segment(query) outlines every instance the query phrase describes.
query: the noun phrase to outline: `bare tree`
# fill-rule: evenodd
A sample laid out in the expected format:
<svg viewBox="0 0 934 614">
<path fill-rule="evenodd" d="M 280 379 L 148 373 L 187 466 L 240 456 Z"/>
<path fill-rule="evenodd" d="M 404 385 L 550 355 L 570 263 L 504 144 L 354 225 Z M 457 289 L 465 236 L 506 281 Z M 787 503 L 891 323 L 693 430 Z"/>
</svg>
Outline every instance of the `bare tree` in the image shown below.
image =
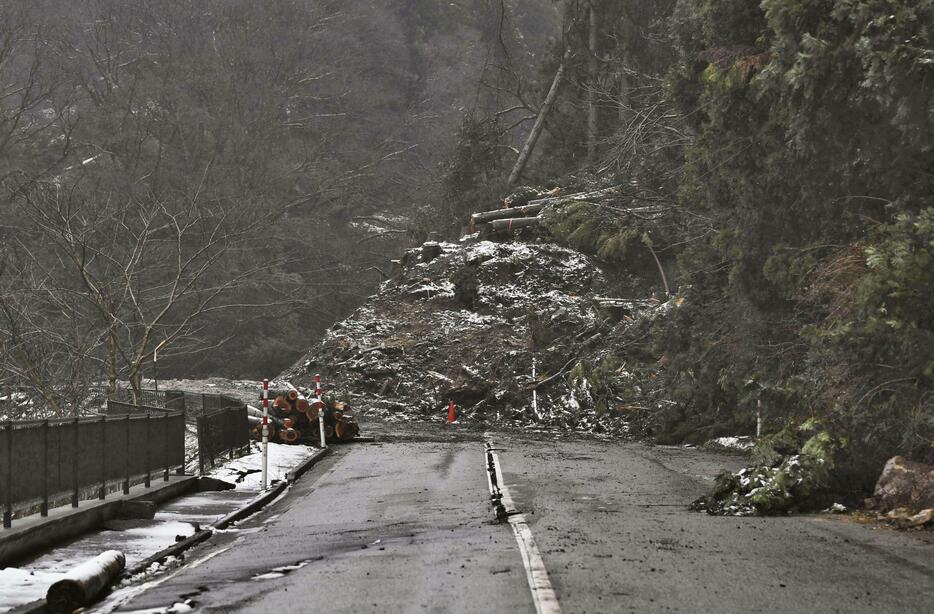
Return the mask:
<svg viewBox="0 0 934 614">
<path fill-rule="evenodd" d="M 247 304 L 229 301 L 231 293 L 277 262 L 273 259 L 245 265 L 231 258 L 268 221 L 235 204 L 209 199 L 197 191 L 188 202 L 168 202 L 157 198 L 95 201 L 85 197 L 79 189 L 63 190 L 60 186 L 45 183 L 25 186 L 19 190 L 20 201 L 32 222 L 36 238 L 61 266 L 61 287 L 45 286 L 61 305 L 70 305 L 71 312 L 93 314 L 97 329 L 97 344 L 111 391 L 123 376 L 128 380 L 137 401 L 140 395 L 143 369 L 158 348 L 180 350 L 196 331 L 200 321 L 219 310 L 261 306 L 263 299 Z"/>
<path fill-rule="evenodd" d="M 16 246 L 25 256 L 16 256 L 9 247 L 17 244 L 11 240 L 4 251 L 0 271 L 0 381 L 8 410 L 16 409 L 13 392 L 24 388 L 28 391 L 20 415 L 13 411 L 11 417 L 61 417 L 80 414 L 88 400 L 97 361 L 95 355 L 100 345 L 97 332 L 87 319 L 52 275 L 33 265 L 32 255 Z M 38 399 L 47 411 L 39 410 Z"/>
</svg>

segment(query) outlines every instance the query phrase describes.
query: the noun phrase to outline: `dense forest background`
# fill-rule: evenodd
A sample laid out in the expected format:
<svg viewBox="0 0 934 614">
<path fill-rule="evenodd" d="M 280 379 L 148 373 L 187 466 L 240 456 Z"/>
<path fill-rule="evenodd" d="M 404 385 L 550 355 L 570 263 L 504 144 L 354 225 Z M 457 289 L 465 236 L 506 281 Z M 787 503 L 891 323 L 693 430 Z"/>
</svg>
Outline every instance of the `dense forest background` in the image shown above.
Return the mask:
<svg viewBox="0 0 934 614">
<path fill-rule="evenodd" d="M 327 326 L 373 290 L 387 259 L 434 229 L 456 239 L 468 212 L 494 207 L 516 182 L 572 190 L 619 185 L 613 203 L 575 203 L 547 215 L 546 225 L 556 239 L 603 259 L 624 292 L 682 295 L 685 305 L 626 350 L 627 361 L 639 356 L 673 403 L 638 420 L 646 432 L 669 442 L 753 430 L 758 411 L 772 430 L 816 416 L 860 450 L 898 450 L 920 458 L 934 455 L 934 98 L 934 0 L 518 0 L 335 2 L 324 0 L 161 2 L 94 0 L 67 3 L 0 1 L 0 206 L 3 210 L 1 342 L 7 385 L 33 384 L 51 398 L 85 377 L 136 379 L 151 366 L 155 349 L 167 374 L 252 375 L 288 365 Z M 545 128 L 523 169 L 514 166 L 537 117 Z"/>
<path fill-rule="evenodd" d="M 934 122 L 934 3 L 929 0 L 656 0 L 582 0 L 564 3 L 564 36 L 543 67 L 542 88 L 564 66 L 564 82 L 525 180 L 571 187 L 618 185 L 623 195 L 608 203 L 577 203 L 549 214 L 548 227 L 557 238 L 620 267 L 618 277 L 634 291 L 665 293 L 653 256 L 665 266 L 671 290 L 684 298 L 684 306 L 620 353 L 620 362 L 642 359 L 644 379 L 676 402 L 663 409 L 635 409 L 635 423 L 661 441 L 703 441 L 715 435 L 756 431 L 757 413 L 765 420 L 765 431 L 787 439 L 793 450 L 798 430 L 826 429 L 836 449 L 844 449 L 855 474 L 872 479 L 885 456 L 896 452 L 934 460 Z"/>
<path fill-rule="evenodd" d="M 153 376 L 156 357 L 161 376 L 259 376 L 277 373 L 297 359 L 325 328 L 373 293 L 391 258 L 430 229 L 414 222 L 437 206 L 443 172 L 463 120 L 477 109 L 484 113 L 539 62 L 550 38 L 560 34 L 559 12 L 550 0 L 479 0 L 445 3 L 423 0 L 344 2 L 321 0 L 160 2 L 95 0 L 73 2 L 1 0 L 0 5 L 0 208 L 2 215 L 0 342 L 4 385 L 37 389 L 54 409 L 72 407 L 89 381 L 138 380 Z"/>
</svg>

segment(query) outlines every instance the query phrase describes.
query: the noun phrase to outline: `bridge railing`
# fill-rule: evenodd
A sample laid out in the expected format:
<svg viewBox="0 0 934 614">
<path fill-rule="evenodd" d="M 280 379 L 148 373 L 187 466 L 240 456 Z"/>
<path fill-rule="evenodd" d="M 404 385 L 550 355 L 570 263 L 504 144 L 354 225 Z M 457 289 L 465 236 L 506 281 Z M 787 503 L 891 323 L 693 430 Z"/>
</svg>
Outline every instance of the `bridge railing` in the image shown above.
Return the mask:
<svg viewBox="0 0 934 614">
<path fill-rule="evenodd" d="M 36 421 L 9 421 L 3 424 L 0 434 L 0 503 L 3 507 L 4 527 L 10 527 L 14 517 L 29 515 L 38 511 L 44 516 L 52 506 L 70 503 L 76 508 L 82 499 L 103 499 L 111 492 L 121 490 L 128 493 L 130 484 L 144 482 L 148 488 L 154 473 L 167 481 L 171 472 L 183 468 L 185 463 L 185 412 L 132 405 L 133 412 L 73 418 Z"/>
</svg>

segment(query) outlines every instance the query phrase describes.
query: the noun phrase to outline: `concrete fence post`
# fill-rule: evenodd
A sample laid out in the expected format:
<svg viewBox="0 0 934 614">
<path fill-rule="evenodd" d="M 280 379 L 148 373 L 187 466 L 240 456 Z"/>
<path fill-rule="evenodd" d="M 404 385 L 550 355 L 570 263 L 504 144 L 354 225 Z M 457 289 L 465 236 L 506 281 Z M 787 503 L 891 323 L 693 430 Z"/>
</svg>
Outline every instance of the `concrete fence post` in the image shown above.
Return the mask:
<svg viewBox="0 0 934 614">
<path fill-rule="evenodd" d="M 79 507 L 79 464 L 81 456 L 79 452 L 79 445 L 80 439 L 79 435 L 80 423 L 80 417 L 75 417 L 73 421 L 73 426 L 72 443 L 73 447 L 72 464 L 72 497 L 71 504 L 73 508 Z"/>
<path fill-rule="evenodd" d="M 13 496 L 13 433 L 14 425 L 12 419 L 6 423 L 6 437 L 7 449 L 6 468 L 6 482 L 5 505 L 3 520 L 3 524 L 4 528 L 10 528 L 12 524 Z"/>
<path fill-rule="evenodd" d="M 170 460 L 171 456 L 170 451 L 170 420 L 168 412 L 163 414 L 164 434 L 164 476 L 163 478 L 166 483 L 170 478 Z"/>
<path fill-rule="evenodd" d="M 130 469 L 131 447 L 130 443 L 131 437 L 131 418 L 129 413 L 128 413 L 125 420 L 126 424 L 125 433 L 125 457 L 124 461 L 125 467 L 125 472 L 123 490 L 124 495 L 128 495 L 130 487 Z"/>
<path fill-rule="evenodd" d="M 146 411 L 146 430 L 145 459 L 146 470 L 144 482 L 145 488 L 150 488 L 151 484 L 151 411 Z"/>
<path fill-rule="evenodd" d="M 229 459 L 234 461 L 235 455 L 235 448 L 237 448 L 235 439 L 236 427 L 239 425 L 237 420 L 239 413 L 239 409 L 236 408 L 227 410 L 227 444 L 229 448 Z"/>
<path fill-rule="evenodd" d="M 101 457 L 100 461 L 101 479 L 101 485 L 99 495 L 99 500 L 105 500 L 106 494 L 107 474 L 106 476 L 107 466 L 106 460 L 107 454 L 106 421 L 106 416 L 102 416 L 100 420 L 101 443 L 100 452 Z"/>
</svg>

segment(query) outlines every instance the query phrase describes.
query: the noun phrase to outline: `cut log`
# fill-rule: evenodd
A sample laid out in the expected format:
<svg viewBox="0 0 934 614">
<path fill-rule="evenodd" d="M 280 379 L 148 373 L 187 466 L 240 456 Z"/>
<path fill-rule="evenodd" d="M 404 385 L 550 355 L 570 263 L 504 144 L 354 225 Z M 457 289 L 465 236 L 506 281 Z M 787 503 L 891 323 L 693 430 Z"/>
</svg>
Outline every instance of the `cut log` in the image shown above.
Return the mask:
<svg viewBox="0 0 934 614">
<path fill-rule="evenodd" d="M 262 417 L 248 415 L 248 419 L 251 434 L 254 440 L 261 441 L 262 439 Z M 282 422 L 270 415 L 268 423 L 268 433 L 270 440 L 274 439 L 277 433 L 282 427 Z"/>
<path fill-rule="evenodd" d="M 359 432 L 359 428 L 355 421 L 348 420 L 346 416 L 342 419 L 338 420 L 335 426 L 335 437 L 341 441 L 348 441 L 354 438 Z"/>
<path fill-rule="evenodd" d="M 546 206 L 546 202 L 537 204 L 530 204 L 520 207 L 505 209 L 499 209 L 492 211 L 479 212 L 471 214 L 471 228 L 475 229 L 477 224 L 487 223 L 494 220 L 521 217 L 529 217 L 537 214 Z"/>
<path fill-rule="evenodd" d="M 263 417 L 263 413 L 261 409 L 247 405 L 247 411 L 248 417 L 253 417 L 261 419 Z M 270 415 L 270 420 L 279 420 L 274 415 Z"/>
<path fill-rule="evenodd" d="M 489 225 L 491 232 L 495 234 L 499 234 L 512 235 L 517 229 L 536 227 L 540 226 L 540 219 L 537 217 L 527 217 L 523 218 L 511 218 L 507 219 L 493 220 Z"/>
<path fill-rule="evenodd" d="M 56 582 L 48 589 L 46 597 L 47 607 L 51 612 L 62 613 L 70 613 L 77 609 L 90 605 L 98 595 L 117 579 L 124 569 L 126 564 L 125 556 L 121 551 L 109 550 L 69 571 L 64 578 Z"/>
<path fill-rule="evenodd" d="M 277 409 L 284 415 L 289 415 L 293 411 L 292 403 L 283 396 L 277 396 L 272 406 Z"/>
<path fill-rule="evenodd" d="M 249 424 L 251 428 L 255 426 L 261 426 L 262 422 L 262 413 L 258 416 L 252 414 L 248 414 L 247 418 Z M 274 416 L 269 416 L 268 421 L 270 425 L 282 427 L 284 420 L 278 418 Z"/>
<path fill-rule="evenodd" d="M 560 205 L 574 202 L 591 200 L 619 194 L 622 191 L 623 185 L 619 185 L 595 191 L 572 194 L 564 196 L 557 196 L 534 200 L 530 202 L 527 207 L 535 206 Z"/>
<path fill-rule="evenodd" d="M 294 443 L 298 441 L 301 437 L 301 433 L 293 428 L 284 428 L 280 433 L 280 439 L 285 443 Z"/>
</svg>

